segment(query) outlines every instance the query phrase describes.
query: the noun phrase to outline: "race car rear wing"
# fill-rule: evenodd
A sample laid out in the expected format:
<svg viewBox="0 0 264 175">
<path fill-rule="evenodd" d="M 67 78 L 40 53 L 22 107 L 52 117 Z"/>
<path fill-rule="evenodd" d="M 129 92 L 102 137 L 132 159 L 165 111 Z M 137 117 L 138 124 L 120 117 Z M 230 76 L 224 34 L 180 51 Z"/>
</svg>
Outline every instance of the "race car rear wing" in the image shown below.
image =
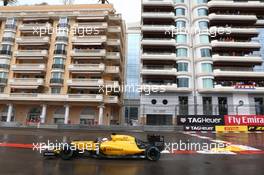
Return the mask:
<svg viewBox="0 0 264 175">
<path fill-rule="evenodd" d="M 156 147 L 161 151 L 164 150 L 164 136 L 156 135 L 147 135 L 147 139 L 150 145 L 152 145 Z"/>
</svg>

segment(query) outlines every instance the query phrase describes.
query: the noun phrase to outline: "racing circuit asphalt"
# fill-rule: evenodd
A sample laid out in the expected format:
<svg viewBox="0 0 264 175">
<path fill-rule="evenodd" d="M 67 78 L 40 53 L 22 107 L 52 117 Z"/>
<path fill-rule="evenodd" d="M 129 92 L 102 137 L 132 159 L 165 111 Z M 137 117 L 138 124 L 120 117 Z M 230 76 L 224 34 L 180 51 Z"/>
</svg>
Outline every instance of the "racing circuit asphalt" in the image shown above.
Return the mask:
<svg viewBox="0 0 264 175">
<path fill-rule="evenodd" d="M 220 154 L 208 154 L 198 153 L 194 151 L 176 151 L 173 153 L 166 153 L 162 154 L 161 159 L 157 162 L 152 162 L 145 160 L 101 160 L 90 158 L 81 158 L 69 161 L 65 161 L 58 159 L 45 159 L 36 151 L 29 147 L 32 143 L 47 142 L 47 140 L 53 141 L 80 140 L 78 139 L 90 140 L 99 137 L 105 137 L 111 134 L 108 132 L 73 131 L 35 130 L 37 129 L 0 129 L 0 174 L 3 175 L 55 175 L 94 175 L 98 174 L 103 175 L 167 175 L 171 174 L 176 175 L 264 175 L 264 148 L 264 133 L 223 133 L 219 134 L 211 133 L 197 133 L 193 134 L 180 132 L 176 133 L 158 133 L 165 136 L 165 141 L 168 143 L 197 143 L 227 142 L 236 145 L 248 146 L 245 151 L 237 152 L 233 154 L 228 154 L 224 152 Z M 144 140 L 147 133 L 134 132 L 136 133 L 122 133 L 132 135 Z M 247 151 L 248 147 L 250 151 Z"/>
</svg>

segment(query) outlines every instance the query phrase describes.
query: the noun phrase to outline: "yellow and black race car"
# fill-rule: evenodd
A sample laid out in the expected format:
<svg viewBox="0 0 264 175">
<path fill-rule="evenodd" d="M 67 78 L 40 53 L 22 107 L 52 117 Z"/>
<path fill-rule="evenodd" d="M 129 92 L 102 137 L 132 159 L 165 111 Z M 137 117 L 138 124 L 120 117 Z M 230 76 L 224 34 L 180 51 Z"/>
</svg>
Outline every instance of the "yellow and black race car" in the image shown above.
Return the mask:
<svg viewBox="0 0 264 175">
<path fill-rule="evenodd" d="M 99 158 L 144 158 L 153 161 L 157 161 L 160 157 L 160 153 L 164 148 L 164 137 L 157 135 L 148 135 L 147 138 L 148 142 L 144 142 L 132 136 L 126 135 L 122 135 L 112 134 L 110 139 L 106 138 L 98 138 L 94 141 L 73 141 L 69 144 L 61 144 L 58 146 L 52 148 L 48 148 L 43 152 L 43 156 L 48 157 L 60 157 L 64 160 L 69 160 L 75 157 L 85 155 L 90 157 Z"/>
</svg>

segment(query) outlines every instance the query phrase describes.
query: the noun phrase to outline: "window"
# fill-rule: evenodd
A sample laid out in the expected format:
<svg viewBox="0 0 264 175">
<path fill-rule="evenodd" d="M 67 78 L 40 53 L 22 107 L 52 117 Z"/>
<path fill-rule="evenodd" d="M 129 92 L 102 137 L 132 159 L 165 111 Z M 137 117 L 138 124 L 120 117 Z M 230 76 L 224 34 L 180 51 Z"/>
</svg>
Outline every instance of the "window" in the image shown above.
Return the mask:
<svg viewBox="0 0 264 175">
<path fill-rule="evenodd" d="M 186 21 L 180 20 L 178 21 L 176 21 L 176 27 L 179 28 L 185 28 L 186 26 Z"/>
<path fill-rule="evenodd" d="M 213 88 L 213 80 L 210 78 L 204 78 L 203 81 L 203 88 Z"/>
<path fill-rule="evenodd" d="M 201 49 L 201 57 L 211 57 L 212 54 L 210 49 L 204 48 L 206 49 Z"/>
<path fill-rule="evenodd" d="M 3 44 L 2 43 L 1 50 L 7 51 L 11 51 L 11 45 Z"/>
<path fill-rule="evenodd" d="M 208 0 L 197 0 L 197 4 L 208 3 Z"/>
<path fill-rule="evenodd" d="M 174 0 L 174 3 L 184 3 L 184 0 Z"/>
<path fill-rule="evenodd" d="M 183 8 L 176 8 L 175 12 L 176 16 L 185 16 L 185 9 Z"/>
<path fill-rule="evenodd" d="M 54 94 L 60 94 L 61 88 L 59 87 L 54 87 L 52 88 L 51 89 L 51 93 Z"/>
<path fill-rule="evenodd" d="M 8 74 L 6 73 L 8 72 L 0 72 L 0 78 L 3 79 L 7 79 Z"/>
<path fill-rule="evenodd" d="M 64 59 L 60 57 L 55 57 L 54 60 L 54 64 L 64 64 Z"/>
<path fill-rule="evenodd" d="M 165 105 L 169 104 L 168 103 L 168 100 L 165 99 L 161 102 Z"/>
<path fill-rule="evenodd" d="M 198 16 L 208 16 L 208 10 L 204 8 L 200 8 L 202 9 L 198 9 Z"/>
<path fill-rule="evenodd" d="M 66 17 L 62 17 L 59 19 L 59 23 L 62 24 L 67 24 L 68 22 L 68 18 Z"/>
<path fill-rule="evenodd" d="M 178 65 L 177 68 L 178 72 L 188 72 L 188 63 L 184 63 L 183 62 L 176 64 Z"/>
<path fill-rule="evenodd" d="M 176 41 L 177 43 L 186 44 L 187 42 L 187 36 L 184 34 L 178 34 L 180 35 L 176 35 Z"/>
<path fill-rule="evenodd" d="M 62 77 L 62 73 L 60 72 L 53 72 L 52 74 L 52 78 L 55 79 L 61 79 Z"/>
<path fill-rule="evenodd" d="M 55 48 L 55 50 L 65 50 L 65 45 L 63 44 L 57 44 Z"/>
<path fill-rule="evenodd" d="M 177 51 L 176 55 L 177 53 L 177 57 L 187 57 L 188 53 L 186 52 L 189 51 L 185 48 L 179 48 L 175 51 Z"/>
<path fill-rule="evenodd" d="M 157 101 L 156 99 L 152 99 L 151 103 L 154 105 L 158 102 Z"/>
<path fill-rule="evenodd" d="M 189 86 L 189 78 L 179 78 L 177 79 L 178 81 L 178 87 L 180 88 L 184 88 L 184 87 L 188 88 Z"/>
<path fill-rule="evenodd" d="M 212 73 L 213 72 L 212 65 L 213 64 L 205 63 L 200 64 L 202 65 L 202 72 L 205 73 Z"/>
<path fill-rule="evenodd" d="M 204 97 L 202 98 L 203 100 L 203 114 L 206 115 L 212 115 L 213 113 L 212 107 L 213 109 L 212 102 L 212 97 Z"/>
<path fill-rule="evenodd" d="M 200 40 L 200 43 L 205 44 L 209 44 L 210 43 L 209 36 L 207 35 L 201 35 L 199 36 Z"/>
<path fill-rule="evenodd" d="M 199 28 L 202 29 L 208 29 L 209 27 L 209 23 L 206 21 L 200 21 L 199 24 Z"/>
<path fill-rule="evenodd" d="M 16 24 L 15 18 L 7 18 L 6 23 L 8 25 L 15 25 L 15 22 Z"/>
<path fill-rule="evenodd" d="M 188 115 L 188 97 L 186 96 L 179 96 L 179 114 L 182 115 Z"/>
</svg>

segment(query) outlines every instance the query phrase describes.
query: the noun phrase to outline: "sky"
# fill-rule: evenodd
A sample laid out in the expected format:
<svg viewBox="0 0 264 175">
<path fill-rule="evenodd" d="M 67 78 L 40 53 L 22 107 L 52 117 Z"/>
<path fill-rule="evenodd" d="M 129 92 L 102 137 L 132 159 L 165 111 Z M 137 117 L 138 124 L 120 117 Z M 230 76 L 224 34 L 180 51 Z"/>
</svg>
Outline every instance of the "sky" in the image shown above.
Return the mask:
<svg viewBox="0 0 264 175">
<path fill-rule="evenodd" d="M 127 24 L 128 23 L 138 22 L 140 21 L 141 5 L 141 0 L 107 0 L 111 3 L 114 4 L 114 7 L 118 13 L 121 13 Z M 18 5 L 25 5 L 35 4 L 39 3 L 46 2 L 49 4 L 62 4 L 63 0 L 18 0 L 17 6 Z M 97 0 L 74 0 L 74 3 L 77 4 L 91 4 L 96 3 L 99 1 Z"/>
</svg>

